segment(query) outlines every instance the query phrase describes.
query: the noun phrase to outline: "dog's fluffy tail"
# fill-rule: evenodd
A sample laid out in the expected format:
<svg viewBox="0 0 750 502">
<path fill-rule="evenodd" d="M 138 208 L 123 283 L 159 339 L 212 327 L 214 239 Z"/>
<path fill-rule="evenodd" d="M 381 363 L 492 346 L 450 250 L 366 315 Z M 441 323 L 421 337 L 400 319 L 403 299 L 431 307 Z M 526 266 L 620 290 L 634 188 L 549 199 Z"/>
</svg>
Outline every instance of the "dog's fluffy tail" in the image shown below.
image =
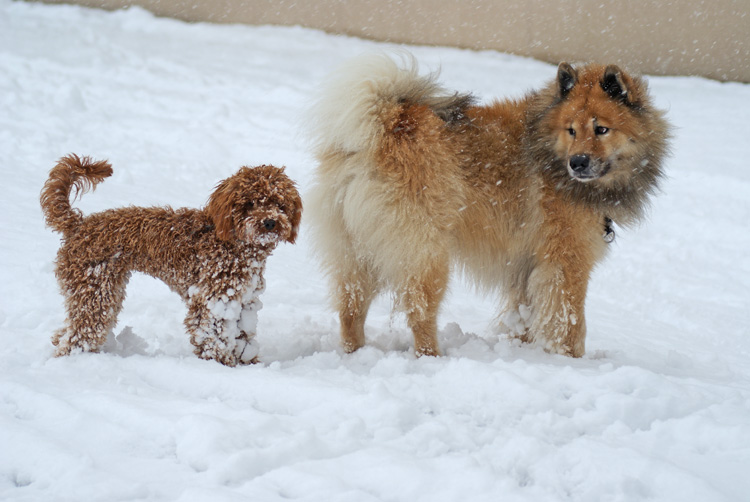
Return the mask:
<svg viewBox="0 0 750 502">
<path fill-rule="evenodd" d="M 350 61 L 333 73 L 323 87 L 321 96 L 308 117 L 309 127 L 318 154 L 334 151 L 350 153 L 377 148 L 386 134 L 398 132 L 404 121 L 409 122 L 409 118 L 402 115 L 402 122 L 388 119 L 411 106 L 425 107 L 449 125 L 465 119 L 464 111 L 475 102 L 470 94 L 449 93 L 436 83 L 437 73 L 419 76 L 416 60 L 409 53 L 403 53 L 400 64 L 387 54 L 368 54 Z"/>
<path fill-rule="evenodd" d="M 467 120 L 465 113 L 473 101 L 472 96 L 448 93 L 436 83 L 436 74 L 421 76 L 413 57 L 405 54 L 400 62 L 385 54 L 370 54 L 351 61 L 330 76 L 308 118 L 308 128 L 315 143 L 315 153 L 319 162 L 315 183 L 308 194 L 307 212 L 314 242 L 330 275 L 339 276 L 346 267 L 355 268 L 365 261 L 382 282 L 403 286 L 415 271 L 442 267 L 436 262 L 447 256 L 450 240 L 446 235 L 459 217 L 465 204 L 464 182 L 460 164 L 466 135 L 459 132 Z"/>
<path fill-rule="evenodd" d="M 99 183 L 112 174 L 112 166 L 106 161 L 94 161 L 87 157 L 79 158 L 75 153 L 60 159 L 55 167 L 50 171 L 50 175 L 41 192 L 40 201 L 46 223 L 52 229 L 65 235 L 71 232 L 81 223 L 83 216 L 77 209 L 72 208 L 70 201 L 71 190 L 75 189 L 75 198 L 94 188 Z"/>
</svg>

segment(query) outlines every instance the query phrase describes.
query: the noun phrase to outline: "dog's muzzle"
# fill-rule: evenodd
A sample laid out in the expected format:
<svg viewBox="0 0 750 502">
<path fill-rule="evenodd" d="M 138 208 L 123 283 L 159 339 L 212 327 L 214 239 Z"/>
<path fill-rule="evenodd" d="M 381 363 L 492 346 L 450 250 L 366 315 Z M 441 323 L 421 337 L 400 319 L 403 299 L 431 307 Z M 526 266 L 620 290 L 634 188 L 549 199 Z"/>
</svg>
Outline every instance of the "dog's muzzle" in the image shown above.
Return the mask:
<svg viewBox="0 0 750 502">
<path fill-rule="evenodd" d="M 609 168 L 609 164 L 601 164 L 603 163 L 591 159 L 590 155 L 584 154 L 578 154 L 570 157 L 568 163 L 567 168 L 570 176 L 575 179 L 582 182 L 588 182 L 600 178 L 608 172 Z"/>
<path fill-rule="evenodd" d="M 277 212 L 270 211 L 265 214 L 256 216 L 245 220 L 245 239 L 249 242 L 265 246 L 274 244 L 287 239 L 290 233 L 290 226 L 284 215 Z"/>
</svg>

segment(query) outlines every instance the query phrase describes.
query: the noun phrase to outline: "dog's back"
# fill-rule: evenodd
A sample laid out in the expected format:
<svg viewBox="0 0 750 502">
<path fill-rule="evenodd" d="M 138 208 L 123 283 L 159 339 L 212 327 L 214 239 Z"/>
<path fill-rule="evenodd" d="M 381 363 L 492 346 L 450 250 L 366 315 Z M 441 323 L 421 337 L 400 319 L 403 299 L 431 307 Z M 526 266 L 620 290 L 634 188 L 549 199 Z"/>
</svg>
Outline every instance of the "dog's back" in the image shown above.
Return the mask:
<svg viewBox="0 0 750 502">
<path fill-rule="evenodd" d="M 76 230 L 83 237 L 66 239 L 58 252 L 57 265 L 58 270 L 80 270 L 84 263 L 99 263 L 116 262 L 120 268 L 145 273 L 161 280 L 184 296 L 183 282 L 196 280 L 199 269 L 192 266 L 196 256 L 222 246 L 220 239 L 216 237 L 213 222 L 203 210 L 188 208 L 173 209 L 169 207 L 143 207 L 130 206 L 94 213 L 83 218 Z M 179 282 L 173 270 L 182 270 Z"/>
</svg>

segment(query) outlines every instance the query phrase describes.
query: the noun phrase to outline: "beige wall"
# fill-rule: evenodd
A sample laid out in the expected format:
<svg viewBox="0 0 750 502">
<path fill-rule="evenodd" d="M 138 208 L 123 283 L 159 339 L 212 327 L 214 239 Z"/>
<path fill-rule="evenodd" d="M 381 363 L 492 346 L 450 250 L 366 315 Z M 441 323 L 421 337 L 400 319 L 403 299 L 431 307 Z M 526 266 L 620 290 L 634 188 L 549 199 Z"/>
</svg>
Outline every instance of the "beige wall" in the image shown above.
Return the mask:
<svg viewBox="0 0 750 502">
<path fill-rule="evenodd" d="M 257 24 L 299 25 L 367 38 L 408 43 L 446 45 L 477 49 L 492 49 L 531 57 L 555 63 L 561 60 L 613 62 L 643 73 L 665 75 L 700 75 L 718 79 L 750 82 L 750 0 L 398 0 L 67 0 L 71 3 L 114 9 L 129 5 L 139 5 L 157 14 L 192 21 Z M 62 3 L 66 0 L 43 0 L 52 3 Z"/>
</svg>

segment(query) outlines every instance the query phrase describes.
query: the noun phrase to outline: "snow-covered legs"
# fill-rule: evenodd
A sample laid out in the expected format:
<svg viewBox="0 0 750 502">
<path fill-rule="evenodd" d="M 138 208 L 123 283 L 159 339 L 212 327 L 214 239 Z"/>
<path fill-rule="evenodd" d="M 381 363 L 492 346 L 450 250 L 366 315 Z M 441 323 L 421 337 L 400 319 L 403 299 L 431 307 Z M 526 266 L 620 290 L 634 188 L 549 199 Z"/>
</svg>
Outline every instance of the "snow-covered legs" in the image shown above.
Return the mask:
<svg viewBox="0 0 750 502">
<path fill-rule="evenodd" d="M 64 327 L 56 331 L 52 338 L 52 342 L 56 347 L 55 356 L 61 356 L 76 352 L 97 352 L 105 342 L 108 334 L 114 328 L 125 297 L 125 289 L 131 273 L 118 269 L 116 263 L 104 262 L 80 268 L 68 267 L 61 267 L 59 261 L 56 272 L 64 297 L 67 316 Z M 78 271 L 82 271 L 80 277 Z"/>
<path fill-rule="evenodd" d="M 192 289 L 188 302 L 188 313 L 184 322 L 194 346 L 196 355 L 204 359 L 212 359 L 229 366 L 257 363 L 258 347 L 254 339 L 257 323 L 257 313 L 263 305 L 258 296 L 262 289 L 249 287 L 242 290 L 230 288 L 222 293 L 208 297 L 198 288 Z"/>
</svg>

